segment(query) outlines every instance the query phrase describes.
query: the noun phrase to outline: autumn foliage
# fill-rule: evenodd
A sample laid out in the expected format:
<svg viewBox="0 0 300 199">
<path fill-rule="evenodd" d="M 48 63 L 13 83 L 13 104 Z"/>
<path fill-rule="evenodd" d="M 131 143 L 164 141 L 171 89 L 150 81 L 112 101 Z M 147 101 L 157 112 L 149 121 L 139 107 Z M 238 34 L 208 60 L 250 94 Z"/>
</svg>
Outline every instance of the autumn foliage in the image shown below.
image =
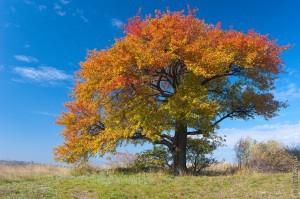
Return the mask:
<svg viewBox="0 0 300 199">
<path fill-rule="evenodd" d="M 274 81 L 282 70 L 283 65 L 280 55 L 287 47 L 278 45 L 266 35 L 261 35 L 253 31 L 245 33 L 231 29 L 223 30 L 220 24 L 215 25 L 207 24 L 198 18 L 191 12 L 187 14 L 183 12 L 163 12 L 157 11 L 155 15 L 144 18 L 137 16 L 130 19 L 125 29 L 125 36 L 117 40 L 110 48 L 99 51 L 93 50 L 89 52 L 86 60 L 82 63 L 77 75 L 79 79 L 73 91 L 74 100 L 66 104 L 68 111 L 62 114 L 57 123 L 65 127 L 62 134 L 65 140 L 64 144 L 56 148 L 55 154 L 58 159 L 69 162 L 76 162 L 87 154 L 92 155 L 101 154 L 115 150 L 118 145 L 127 141 L 147 141 L 168 146 L 173 153 L 176 167 L 176 157 L 179 162 L 184 162 L 185 153 L 180 156 L 180 151 L 186 151 L 186 137 L 191 135 L 210 136 L 224 119 L 249 119 L 258 115 L 267 118 L 271 118 L 283 104 L 274 99 L 272 92 Z"/>
</svg>

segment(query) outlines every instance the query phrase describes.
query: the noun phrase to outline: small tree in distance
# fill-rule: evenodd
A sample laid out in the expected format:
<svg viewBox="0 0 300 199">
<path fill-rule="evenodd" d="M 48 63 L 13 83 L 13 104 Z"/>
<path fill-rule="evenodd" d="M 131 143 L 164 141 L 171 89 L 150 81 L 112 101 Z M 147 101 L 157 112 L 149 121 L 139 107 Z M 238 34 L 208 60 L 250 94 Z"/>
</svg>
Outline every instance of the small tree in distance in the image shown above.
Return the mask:
<svg viewBox="0 0 300 199">
<path fill-rule="evenodd" d="M 246 139 L 240 138 L 242 139 L 239 139 L 237 143 L 236 143 L 234 148 L 236 156 L 238 162 L 238 166 L 240 170 L 243 167 L 249 167 L 251 151 L 251 146 L 256 142 L 250 138 L 244 138 Z"/>
<path fill-rule="evenodd" d="M 214 136 L 211 138 L 201 138 L 195 139 L 189 138 L 187 142 L 187 161 L 191 166 L 191 170 L 193 174 L 197 174 L 198 173 L 205 168 L 211 165 L 212 164 L 217 162 L 212 156 L 213 151 L 219 146 L 222 146 L 223 141 L 225 141 L 220 137 Z"/>
<path fill-rule="evenodd" d="M 131 18 L 125 28 L 125 34 L 123 38 L 118 39 L 112 47 L 98 51 L 94 50 L 89 52 L 86 60 L 81 63 L 81 68 L 77 74 L 79 80 L 76 84 L 73 93 L 74 100 L 66 104 L 68 111 L 62 114 L 57 123 L 65 127 L 62 134 L 65 140 L 64 144 L 55 149 L 55 154 L 57 159 L 71 163 L 79 160 L 81 156 L 87 153 L 91 155 L 102 154 L 113 151 L 124 142 L 149 142 L 166 146 L 172 153 L 174 174 L 182 174 L 186 172 L 186 157 L 188 137 L 196 135 L 208 137 L 214 133 L 224 119 L 248 119 L 261 116 L 267 119 L 273 117 L 284 104 L 274 99 L 272 92 L 274 81 L 282 70 L 282 61 L 279 55 L 288 47 L 277 45 L 275 41 L 253 31 L 245 33 L 231 29 L 223 30 L 219 24 L 215 25 L 208 24 L 196 17 L 194 12 L 190 11 L 186 16 L 183 12 L 157 11 L 155 15 L 144 18 L 138 16 Z"/>
</svg>

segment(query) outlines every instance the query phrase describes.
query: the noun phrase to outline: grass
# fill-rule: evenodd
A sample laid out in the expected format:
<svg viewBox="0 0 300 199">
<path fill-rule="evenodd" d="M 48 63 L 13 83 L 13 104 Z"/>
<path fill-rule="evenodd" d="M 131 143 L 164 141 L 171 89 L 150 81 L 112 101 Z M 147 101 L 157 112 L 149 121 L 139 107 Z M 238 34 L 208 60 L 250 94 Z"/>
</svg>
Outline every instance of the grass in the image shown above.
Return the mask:
<svg viewBox="0 0 300 199">
<path fill-rule="evenodd" d="M 162 173 L 131 173 L 103 171 L 97 174 L 78 176 L 70 175 L 69 169 L 44 166 L 28 165 L 30 166 L 0 166 L 0 198 L 40 199 L 47 198 L 58 198 L 91 199 L 96 198 L 107 199 L 156 198 L 161 199 L 168 198 L 177 198 L 181 199 L 187 198 L 196 199 L 209 198 L 213 199 L 218 198 L 292 198 L 291 193 L 291 173 L 281 173 L 275 174 L 243 172 L 232 175 L 220 176 L 188 176 L 176 177 Z"/>
</svg>

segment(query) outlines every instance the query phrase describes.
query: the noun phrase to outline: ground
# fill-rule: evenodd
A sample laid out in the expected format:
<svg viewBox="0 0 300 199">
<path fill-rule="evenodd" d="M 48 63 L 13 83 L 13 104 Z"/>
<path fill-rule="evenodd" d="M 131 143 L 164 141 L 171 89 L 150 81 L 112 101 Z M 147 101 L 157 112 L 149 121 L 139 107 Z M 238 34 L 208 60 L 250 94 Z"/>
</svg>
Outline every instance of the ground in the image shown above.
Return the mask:
<svg viewBox="0 0 300 199">
<path fill-rule="evenodd" d="M 97 174 L 78 176 L 71 175 L 65 168 L 59 168 L 49 167 L 45 169 L 37 167 L 29 167 L 21 169 L 10 169 L 12 167 L 0 168 L 0 198 L 40 199 L 47 198 L 63 198 L 86 199 L 90 198 L 113 199 L 127 199 L 136 198 L 140 199 L 149 198 L 167 199 L 171 198 L 186 199 L 209 198 L 213 199 L 218 198 L 284 198 L 282 199 L 292 198 L 292 178 L 291 173 L 268 174 L 264 173 L 239 173 L 231 175 L 215 176 L 190 176 L 176 177 L 162 173 L 134 173 L 108 172 L 104 171 Z"/>
</svg>

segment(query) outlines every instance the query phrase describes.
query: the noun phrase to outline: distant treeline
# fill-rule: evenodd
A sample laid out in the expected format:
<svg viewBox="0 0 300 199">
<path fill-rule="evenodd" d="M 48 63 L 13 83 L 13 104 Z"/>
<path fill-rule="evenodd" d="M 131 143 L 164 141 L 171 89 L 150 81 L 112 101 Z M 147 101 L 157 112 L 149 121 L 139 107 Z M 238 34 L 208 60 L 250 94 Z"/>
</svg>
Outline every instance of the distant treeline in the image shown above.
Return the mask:
<svg viewBox="0 0 300 199">
<path fill-rule="evenodd" d="M 26 165 L 37 164 L 32 161 L 31 162 L 25 161 L 8 160 L 0 160 L 0 165 Z"/>
</svg>

